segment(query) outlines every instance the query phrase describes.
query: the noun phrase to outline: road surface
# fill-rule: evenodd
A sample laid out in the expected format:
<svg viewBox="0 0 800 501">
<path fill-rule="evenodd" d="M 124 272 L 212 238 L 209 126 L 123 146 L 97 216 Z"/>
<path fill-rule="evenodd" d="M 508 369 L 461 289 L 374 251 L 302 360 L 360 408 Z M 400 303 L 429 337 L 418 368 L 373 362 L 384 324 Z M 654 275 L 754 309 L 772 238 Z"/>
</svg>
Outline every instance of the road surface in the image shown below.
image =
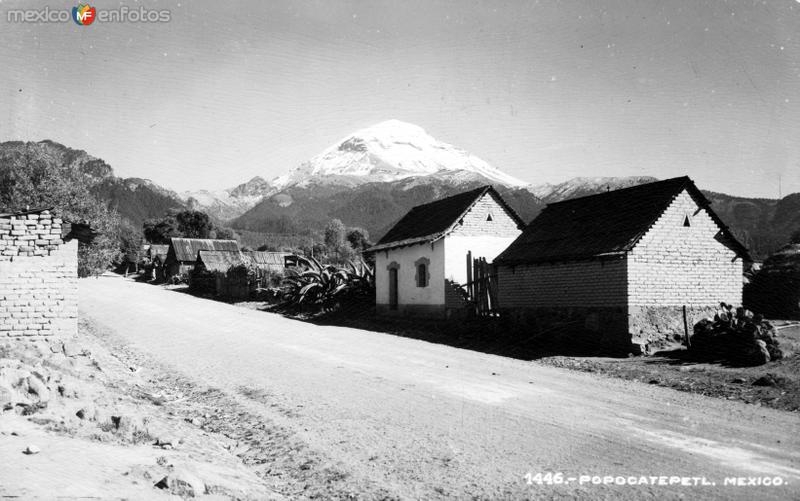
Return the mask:
<svg viewBox="0 0 800 501">
<path fill-rule="evenodd" d="M 401 499 L 456 498 L 642 498 L 775 499 L 800 498 L 800 418 L 795 414 L 689 394 L 635 382 L 611 379 L 369 331 L 315 325 L 116 278 L 80 280 L 80 311 L 138 348 L 199 383 L 233 393 L 257 389 L 272 400 L 262 413 L 294 431 L 308 446 L 336 462 L 352 476 L 377 482 Z M 731 477 L 744 477 L 744 483 L 779 478 L 782 486 L 723 486 Z M 608 476 L 629 485 L 596 485 L 591 483 Z M 545 485 L 561 481 L 543 474 L 561 473 L 569 485 Z M 677 481 L 664 475 L 693 485 L 649 485 Z M 275 409 L 294 409 L 290 414 Z"/>
</svg>

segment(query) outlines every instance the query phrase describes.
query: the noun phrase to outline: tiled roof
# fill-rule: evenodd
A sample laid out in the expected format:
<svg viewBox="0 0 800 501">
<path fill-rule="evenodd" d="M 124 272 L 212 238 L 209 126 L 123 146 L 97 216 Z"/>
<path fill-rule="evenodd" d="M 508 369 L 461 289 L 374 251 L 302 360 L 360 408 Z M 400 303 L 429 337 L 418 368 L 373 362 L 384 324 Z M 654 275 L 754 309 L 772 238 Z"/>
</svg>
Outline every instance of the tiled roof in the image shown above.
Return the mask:
<svg viewBox="0 0 800 501">
<path fill-rule="evenodd" d="M 487 193 L 494 197 L 517 222 L 520 227 L 524 227 L 524 222 L 517 215 L 491 186 L 485 186 L 426 204 L 414 207 L 373 246 L 367 251 L 374 251 L 434 240 L 446 235 L 471 208 L 479 200 Z"/>
<path fill-rule="evenodd" d="M 497 264 L 515 264 L 584 259 L 624 253 L 632 249 L 679 194 L 686 189 L 698 204 L 705 208 L 720 228 L 721 236 L 743 257 L 749 259 L 747 251 L 732 235 L 724 224 L 709 207 L 710 203 L 689 177 L 681 177 L 550 204 L 539 214 L 513 243 L 494 260 Z"/>
<path fill-rule="evenodd" d="M 174 249 L 175 257 L 178 261 L 185 261 L 192 262 L 196 261 L 198 252 L 202 250 L 239 251 L 238 243 L 234 240 L 193 239 L 191 238 L 171 238 L 171 247 Z"/>
</svg>

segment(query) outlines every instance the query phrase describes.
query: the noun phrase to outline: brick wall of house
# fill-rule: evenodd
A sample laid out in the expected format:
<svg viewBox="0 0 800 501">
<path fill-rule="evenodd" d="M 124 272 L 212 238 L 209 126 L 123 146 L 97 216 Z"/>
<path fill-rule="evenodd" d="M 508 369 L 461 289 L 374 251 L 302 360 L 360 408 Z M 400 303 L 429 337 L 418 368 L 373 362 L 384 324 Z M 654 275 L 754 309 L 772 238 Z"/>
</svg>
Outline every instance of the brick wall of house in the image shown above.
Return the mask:
<svg viewBox="0 0 800 501">
<path fill-rule="evenodd" d="M 488 236 L 516 238 L 521 232 L 516 222 L 490 193 L 487 193 L 472 207 L 462 219 L 459 224 L 448 236 Z M 487 220 L 491 214 L 492 221 Z"/>
<path fill-rule="evenodd" d="M 578 307 L 620 307 L 626 305 L 627 295 L 627 270 L 625 258 L 612 260 L 597 260 L 498 267 L 498 300 L 500 308 Z"/>
<path fill-rule="evenodd" d="M 704 209 L 700 208 L 685 190 L 673 202 L 629 254 L 628 262 L 629 301 L 631 306 L 687 306 L 694 307 L 716 305 L 721 301 L 741 305 L 742 287 L 743 262 L 733 251 L 715 238 L 720 229 Z M 689 226 L 684 226 L 684 220 L 689 217 Z"/>
<path fill-rule="evenodd" d="M 63 241 L 61 235 L 61 220 L 52 216 L 47 210 L 38 213 L 0 217 L 0 337 L 68 335 L 74 334 L 77 328 L 77 240 Z"/>
</svg>

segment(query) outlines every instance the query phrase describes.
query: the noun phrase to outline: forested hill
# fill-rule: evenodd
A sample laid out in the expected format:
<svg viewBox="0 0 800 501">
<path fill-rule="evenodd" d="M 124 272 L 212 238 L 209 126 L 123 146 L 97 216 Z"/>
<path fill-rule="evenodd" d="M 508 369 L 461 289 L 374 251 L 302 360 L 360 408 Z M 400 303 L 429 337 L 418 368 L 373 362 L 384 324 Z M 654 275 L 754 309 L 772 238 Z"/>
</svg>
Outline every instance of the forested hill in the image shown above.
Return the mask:
<svg viewBox="0 0 800 501">
<path fill-rule="evenodd" d="M 38 142 L 26 142 L 15 141 L 0 143 L 0 192 L 5 191 L 7 196 L 0 195 L 0 200 L 6 200 L 7 204 L 12 204 L 14 191 L 23 191 L 26 187 L 18 185 L 31 175 L 40 178 L 50 177 L 71 183 L 82 183 L 94 196 L 119 213 L 122 218 L 126 219 L 134 226 L 140 228 L 144 220 L 163 216 L 169 209 L 179 209 L 185 207 L 175 193 L 165 189 L 147 180 L 135 178 L 124 179 L 115 176 L 112 167 L 101 159 L 92 156 L 85 151 L 73 149 L 52 141 L 47 140 Z M 25 176 L 15 175 L 24 170 Z"/>
</svg>

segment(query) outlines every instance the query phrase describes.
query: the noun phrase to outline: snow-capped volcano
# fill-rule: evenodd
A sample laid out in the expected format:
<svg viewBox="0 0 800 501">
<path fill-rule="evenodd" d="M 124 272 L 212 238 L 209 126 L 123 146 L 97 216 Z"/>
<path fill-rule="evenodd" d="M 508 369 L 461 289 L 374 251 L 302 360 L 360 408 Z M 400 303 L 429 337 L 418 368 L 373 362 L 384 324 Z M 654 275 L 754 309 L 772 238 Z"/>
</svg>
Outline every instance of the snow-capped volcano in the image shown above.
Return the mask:
<svg viewBox="0 0 800 501">
<path fill-rule="evenodd" d="M 236 187 L 223 190 L 184 192 L 179 196 L 191 208 L 204 211 L 222 220 L 232 219 L 244 213 L 263 200 L 275 196 L 290 197 L 281 204 L 291 204 L 291 197 L 279 193 L 288 188 L 311 189 L 330 187 L 350 189 L 369 183 L 392 183 L 402 180 L 406 189 L 433 183 L 456 187 L 487 183 L 510 188 L 530 188 L 527 183 L 504 173 L 469 152 L 435 139 L 419 126 L 397 120 L 388 120 L 367 128 L 351 133 L 284 175 L 268 181 L 258 177 Z"/>
<path fill-rule="evenodd" d="M 521 187 L 529 184 L 504 173 L 490 165 L 485 161 L 465 151 L 435 139 L 419 126 L 397 120 L 388 120 L 348 135 L 313 158 L 272 181 L 274 187 L 281 189 L 291 186 L 306 186 L 310 184 L 333 184 L 356 185 L 368 182 L 390 182 L 412 177 L 453 174 L 470 177 L 481 176 L 490 182 L 512 187 Z"/>
</svg>

